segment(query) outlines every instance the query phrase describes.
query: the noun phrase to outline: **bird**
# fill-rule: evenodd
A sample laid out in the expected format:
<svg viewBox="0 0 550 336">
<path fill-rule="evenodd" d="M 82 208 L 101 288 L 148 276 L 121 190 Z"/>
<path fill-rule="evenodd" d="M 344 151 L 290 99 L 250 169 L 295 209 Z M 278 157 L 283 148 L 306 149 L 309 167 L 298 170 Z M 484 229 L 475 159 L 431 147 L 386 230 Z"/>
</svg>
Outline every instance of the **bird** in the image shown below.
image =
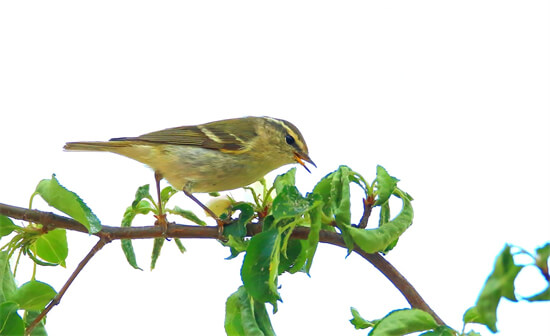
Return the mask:
<svg viewBox="0 0 550 336">
<path fill-rule="evenodd" d="M 182 191 L 218 221 L 218 227 L 223 226 L 223 222 L 195 197 L 192 193 L 210 193 L 231 190 L 246 186 L 261 179 L 269 172 L 287 164 L 297 163 L 301 165 L 309 172 L 306 162 L 316 167 L 315 163 L 311 160 L 305 140 L 298 128 L 288 121 L 265 116 L 259 117 L 251 116 L 214 121 L 198 125 L 174 127 L 148 133 L 135 137 L 121 137 L 113 138 L 108 141 L 89 141 L 67 142 L 63 148 L 67 151 L 104 151 L 118 154 L 138 161 L 148 166 L 154 171 L 158 197 L 160 205 L 160 180 L 163 178 L 176 189 Z M 166 229 L 165 215 L 159 212 L 160 224 Z"/>
</svg>

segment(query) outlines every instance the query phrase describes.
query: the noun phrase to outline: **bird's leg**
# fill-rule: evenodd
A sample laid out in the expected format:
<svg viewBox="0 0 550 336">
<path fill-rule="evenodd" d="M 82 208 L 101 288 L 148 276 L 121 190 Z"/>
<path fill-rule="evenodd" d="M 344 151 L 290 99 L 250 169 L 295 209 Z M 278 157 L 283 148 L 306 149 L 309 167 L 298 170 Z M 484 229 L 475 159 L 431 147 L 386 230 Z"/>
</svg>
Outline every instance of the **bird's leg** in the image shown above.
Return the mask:
<svg viewBox="0 0 550 336">
<path fill-rule="evenodd" d="M 223 240 L 224 240 L 223 235 L 223 227 L 226 223 L 221 219 L 210 209 L 194 196 L 189 192 L 185 190 L 183 190 L 186 196 L 193 200 L 196 203 L 209 215 L 216 220 L 218 227 L 218 239 Z"/>
<path fill-rule="evenodd" d="M 168 228 L 168 224 L 166 218 L 166 214 L 164 214 L 164 206 L 161 199 L 160 180 L 162 179 L 162 175 L 157 171 L 155 171 L 155 180 L 157 192 L 158 206 L 158 213 L 157 220 L 155 224 L 160 226 L 164 232 L 162 233 L 166 233 Z"/>
</svg>

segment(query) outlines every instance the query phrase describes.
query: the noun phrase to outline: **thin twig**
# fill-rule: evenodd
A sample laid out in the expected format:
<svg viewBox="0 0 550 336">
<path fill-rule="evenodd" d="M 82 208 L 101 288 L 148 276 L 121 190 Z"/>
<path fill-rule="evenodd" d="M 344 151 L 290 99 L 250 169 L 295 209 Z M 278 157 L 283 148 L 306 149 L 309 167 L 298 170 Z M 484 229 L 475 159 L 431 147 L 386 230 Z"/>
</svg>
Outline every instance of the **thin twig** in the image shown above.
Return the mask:
<svg viewBox="0 0 550 336">
<path fill-rule="evenodd" d="M 137 227 L 115 227 L 103 225 L 102 230 L 94 235 L 104 239 L 116 240 L 121 239 L 143 239 L 163 237 L 172 238 L 195 238 L 218 239 L 218 228 L 211 226 L 201 226 L 174 224 L 169 226 L 165 233 L 159 226 Z M 391 283 L 401 292 L 412 308 L 417 308 L 427 312 L 433 316 L 438 324 L 446 325 L 429 306 L 412 285 L 380 254 L 368 254 L 355 245 L 354 251 L 360 255 L 386 276 Z M 19 219 L 43 224 L 50 229 L 57 228 L 62 228 L 80 232 L 88 233 L 87 229 L 81 224 L 69 218 L 50 213 L 7 205 L 0 203 L 0 214 Z M 346 248 L 343 238 L 335 232 L 321 231 L 319 241 L 341 247 Z M 293 230 L 292 239 L 307 239 L 310 228 L 300 227 Z M 259 224 L 248 224 L 247 229 L 247 235 L 252 236 L 262 231 Z"/>
<path fill-rule="evenodd" d="M 358 227 L 363 229 L 367 227 L 369 218 L 371 214 L 373 206 L 374 206 L 374 197 L 370 196 L 365 199 L 363 199 L 363 203 L 364 211 L 362 216 L 359 222 Z"/>
<path fill-rule="evenodd" d="M 102 236 L 96 244 L 85 257 L 78 265 L 62 288 L 59 292 L 50 302 L 45 308 L 29 325 L 26 330 L 26 335 L 30 335 L 32 331 L 53 307 L 59 304 L 62 298 L 69 287 L 81 271 L 96 253 L 108 243 L 111 241 L 107 236 Z"/>
</svg>

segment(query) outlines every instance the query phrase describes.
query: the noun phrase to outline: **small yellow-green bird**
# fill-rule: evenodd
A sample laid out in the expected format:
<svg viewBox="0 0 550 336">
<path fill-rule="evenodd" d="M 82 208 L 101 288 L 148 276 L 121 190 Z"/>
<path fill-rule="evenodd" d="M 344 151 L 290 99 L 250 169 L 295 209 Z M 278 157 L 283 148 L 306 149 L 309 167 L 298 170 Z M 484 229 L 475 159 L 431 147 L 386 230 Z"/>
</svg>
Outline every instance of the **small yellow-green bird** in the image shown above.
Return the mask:
<svg viewBox="0 0 550 336">
<path fill-rule="evenodd" d="M 149 133 L 136 137 L 128 137 L 114 138 L 107 141 L 79 142 L 68 142 L 63 149 L 71 151 L 106 151 L 122 155 L 146 164 L 154 170 L 157 184 L 157 193 L 160 179 L 164 178 L 175 188 L 182 191 L 206 209 L 191 193 L 215 192 L 234 189 L 246 186 L 260 179 L 269 172 L 286 164 L 299 163 L 309 171 L 304 162 L 315 165 L 309 156 L 307 145 L 298 128 L 288 121 L 267 117 L 245 117 L 218 121 L 192 126 L 182 126 Z"/>
</svg>

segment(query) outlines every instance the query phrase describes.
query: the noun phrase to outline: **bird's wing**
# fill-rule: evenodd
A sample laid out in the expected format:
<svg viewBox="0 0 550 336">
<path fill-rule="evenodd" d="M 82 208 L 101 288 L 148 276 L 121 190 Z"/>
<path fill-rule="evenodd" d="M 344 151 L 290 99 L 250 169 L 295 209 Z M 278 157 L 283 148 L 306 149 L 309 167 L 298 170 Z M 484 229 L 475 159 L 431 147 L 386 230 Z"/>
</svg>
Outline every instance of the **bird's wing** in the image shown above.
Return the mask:
<svg viewBox="0 0 550 336">
<path fill-rule="evenodd" d="M 166 129 L 145 134 L 138 137 L 132 137 L 114 138 L 110 141 L 140 141 L 163 144 L 193 146 L 226 152 L 243 152 L 249 150 L 249 145 L 257 135 L 254 125 L 254 121 L 249 118 L 242 118 L 240 119 L 225 120 L 194 126 L 184 126 Z"/>
</svg>

